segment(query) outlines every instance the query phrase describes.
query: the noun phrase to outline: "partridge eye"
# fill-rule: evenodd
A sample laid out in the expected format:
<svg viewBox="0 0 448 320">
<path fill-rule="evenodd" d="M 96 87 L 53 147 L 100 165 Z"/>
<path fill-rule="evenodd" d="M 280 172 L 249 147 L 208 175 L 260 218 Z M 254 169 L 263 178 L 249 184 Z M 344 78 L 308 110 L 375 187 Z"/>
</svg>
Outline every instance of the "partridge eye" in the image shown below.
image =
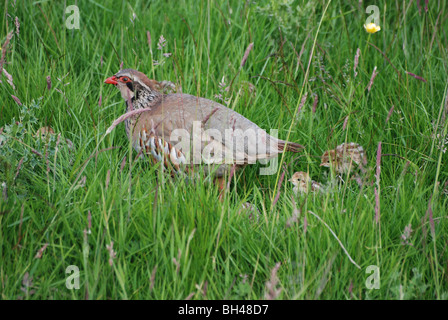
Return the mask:
<svg viewBox="0 0 448 320">
<path fill-rule="evenodd" d="M 124 77 L 121 79 L 125 82 L 129 81 L 129 78 L 128 77 Z"/>
</svg>

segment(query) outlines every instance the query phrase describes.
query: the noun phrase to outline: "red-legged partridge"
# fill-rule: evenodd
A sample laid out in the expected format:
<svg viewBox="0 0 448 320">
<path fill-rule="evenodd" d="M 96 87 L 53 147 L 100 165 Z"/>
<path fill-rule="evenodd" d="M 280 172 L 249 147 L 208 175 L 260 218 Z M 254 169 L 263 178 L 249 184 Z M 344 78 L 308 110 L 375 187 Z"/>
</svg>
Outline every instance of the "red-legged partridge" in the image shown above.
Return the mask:
<svg viewBox="0 0 448 320">
<path fill-rule="evenodd" d="M 222 178 L 234 168 L 239 168 L 247 164 L 276 157 L 284 151 L 298 152 L 304 147 L 296 143 L 288 142 L 271 136 L 255 124 L 240 114 L 214 101 L 186 94 L 164 94 L 159 91 L 160 84 L 154 80 L 150 80 L 144 73 L 131 69 L 124 69 L 104 81 L 106 83 L 115 85 L 120 91 L 123 98 L 126 102 L 126 112 L 144 108 L 150 109 L 125 120 L 126 132 L 137 152 L 142 152 L 151 157 L 154 162 L 163 162 L 164 168 L 168 168 L 177 173 L 186 169 L 191 170 L 202 164 L 207 169 L 224 185 Z M 243 134 L 250 131 L 256 132 L 256 140 L 252 140 Z M 205 163 L 206 161 L 213 164 L 212 169 Z M 179 142 L 180 135 L 183 145 Z M 197 132 L 198 127 L 203 131 Z"/>
</svg>

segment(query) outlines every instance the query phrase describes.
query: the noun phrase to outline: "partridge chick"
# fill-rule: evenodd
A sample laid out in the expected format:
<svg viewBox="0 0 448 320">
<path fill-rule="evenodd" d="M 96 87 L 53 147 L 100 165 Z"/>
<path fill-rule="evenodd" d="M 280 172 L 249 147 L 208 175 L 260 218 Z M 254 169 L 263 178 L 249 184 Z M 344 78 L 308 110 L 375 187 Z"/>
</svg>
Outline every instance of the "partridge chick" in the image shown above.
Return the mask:
<svg viewBox="0 0 448 320">
<path fill-rule="evenodd" d="M 336 147 L 336 149 L 327 151 L 323 154 L 321 158 L 321 162 L 320 166 L 328 167 L 332 169 L 339 174 L 349 173 L 354 167 L 356 165 L 362 168 L 366 163 L 366 159 L 365 154 L 363 148 L 359 144 L 351 142 L 352 143 L 344 143 Z"/>
<path fill-rule="evenodd" d="M 308 193 L 309 191 L 314 192 L 319 192 L 323 189 L 321 184 L 313 180 L 312 181 L 307 172 L 295 172 L 291 178 L 288 181 L 292 182 L 294 186 L 293 190 L 295 194 L 302 193 Z"/>
<path fill-rule="evenodd" d="M 54 130 L 51 127 L 47 126 L 45 127 L 43 127 L 39 128 L 34 136 L 34 137 L 39 138 L 42 140 L 47 141 L 50 137 L 50 136 L 55 134 Z"/>
<path fill-rule="evenodd" d="M 42 140 L 43 141 L 48 142 L 51 136 L 56 134 L 54 130 L 50 127 L 49 126 L 45 126 L 38 129 L 35 134 L 34 137 Z M 73 150 L 74 148 L 73 142 L 70 139 L 66 138 L 65 140 L 69 150 Z"/>
<path fill-rule="evenodd" d="M 257 208 L 257 207 L 252 204 L 249 202 L 244 202 L 238 212 L 238 214 L 242 214 L 242 213 L 246 214 L 250 221 L 255 222 L 259 222 L 261 213 L 260 212 Z"/>
</svg>

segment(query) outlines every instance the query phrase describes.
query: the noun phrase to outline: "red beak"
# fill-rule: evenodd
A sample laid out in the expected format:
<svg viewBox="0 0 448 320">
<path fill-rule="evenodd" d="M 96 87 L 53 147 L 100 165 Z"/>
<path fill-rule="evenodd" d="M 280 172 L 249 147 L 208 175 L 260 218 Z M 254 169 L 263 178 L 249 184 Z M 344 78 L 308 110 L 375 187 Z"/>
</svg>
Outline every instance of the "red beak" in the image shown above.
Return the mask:
<svg viewBox="0 0 448 320">
<path fill-rule="evenodd" d="M 110 84 L 116 85 L 118 84 L 116 76 L 114 76 L 107 78 L 105 81 L 105 83 Z"/>
</svg>

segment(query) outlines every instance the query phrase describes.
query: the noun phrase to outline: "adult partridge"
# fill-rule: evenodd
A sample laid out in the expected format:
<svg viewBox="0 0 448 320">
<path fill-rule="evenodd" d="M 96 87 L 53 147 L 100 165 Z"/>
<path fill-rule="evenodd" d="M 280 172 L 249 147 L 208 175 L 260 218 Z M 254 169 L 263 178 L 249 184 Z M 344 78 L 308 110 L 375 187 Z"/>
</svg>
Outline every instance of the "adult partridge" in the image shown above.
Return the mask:
<svg viewBox="0 0 448 320">
<path fill-rule="evenodd" d="M 219 181 L 221 189 L 225 184 L 224 179 L 227 173 L 250 163 L 254 163 L 258 160 L 267 160 L 275 157 L 284 151 L 298 152 L 304 147 L 299 144 L 285 141 L 271 136 L 255 124 L 240 114 L 216 102 L 206 99 L 187 94 L 164 94 L 159 91 L 160 85 L 156 80 L 150 80 L 144 73 L 131 69 L 125 69 L 106 79 L 105 83 L 115 85 L 120 91 L 122 96 L 126 103 L 126 113 L 144 108 L 148 110 L 125 119 L 126 132 L 137 152 L 143 152 L 152 158 L 154 162 L 162 162 L 162 167 L 177 173 L 188 170 L 193 171 L 201 165 Z"/>
</svg>

